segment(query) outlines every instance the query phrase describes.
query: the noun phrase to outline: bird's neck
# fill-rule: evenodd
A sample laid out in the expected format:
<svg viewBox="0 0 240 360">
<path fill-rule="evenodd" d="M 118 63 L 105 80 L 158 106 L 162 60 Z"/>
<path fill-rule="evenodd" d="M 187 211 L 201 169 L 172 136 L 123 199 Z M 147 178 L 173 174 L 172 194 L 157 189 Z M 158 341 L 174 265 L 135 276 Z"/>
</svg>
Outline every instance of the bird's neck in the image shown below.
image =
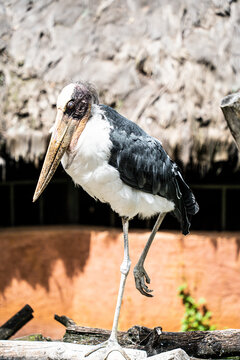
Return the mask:
<svg viewBox="0 0 240 360">
<path fill-rule="evenodd" d="M 70 167 L 80 167 L 84 166 L 89 169 L 93 167 L 98 163 L 102 161 L 102 157 L 108 159 L 110 155 L 109 154 L 110 145 L 109 140 L 110 125 L 106 118 L 105 118 L 103 110 L 97 105 L 93 104 L 91 108 L 91 113 L 82 132 L 76 140 L 74 147 L 68 149 L 65 153 L 62 159 L 62 164 L 65 170 L 70 171 Z"/>
</svg>

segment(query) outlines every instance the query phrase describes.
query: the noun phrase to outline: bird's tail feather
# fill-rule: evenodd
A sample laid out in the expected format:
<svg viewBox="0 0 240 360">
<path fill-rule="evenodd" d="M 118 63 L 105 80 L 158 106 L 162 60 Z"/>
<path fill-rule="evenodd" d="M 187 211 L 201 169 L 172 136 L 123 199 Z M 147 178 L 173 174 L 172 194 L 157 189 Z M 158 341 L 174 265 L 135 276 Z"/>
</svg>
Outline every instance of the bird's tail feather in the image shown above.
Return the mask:
<svg viewBox="0 0 240 360">
<path fill-rule="evenodd" d="M 192 191 L 189 187 L 185 182 L 180 172 L 178 172 L 177 180 L 180 190 L 182 194 L 183 201 L 188 215 L 195 215 L 199 210 L 199 206 Z"/>
<path fill-rule="evenodd" d="M 199 206 L 197 202 L 193 193 L 189 187 L 185 182 L 180 172 L 178 171 L 175 178 L 175 183 L 178 194 L 176 194 L 178 199 L 177 204 L 173 212 L 174 214 L 180 222 L 182 227 L 182 231 L 184 235 L 188 234 L 191 223 L 190 223 L 192 216 L 196 214 L 199 210 Z"/>
</svg>

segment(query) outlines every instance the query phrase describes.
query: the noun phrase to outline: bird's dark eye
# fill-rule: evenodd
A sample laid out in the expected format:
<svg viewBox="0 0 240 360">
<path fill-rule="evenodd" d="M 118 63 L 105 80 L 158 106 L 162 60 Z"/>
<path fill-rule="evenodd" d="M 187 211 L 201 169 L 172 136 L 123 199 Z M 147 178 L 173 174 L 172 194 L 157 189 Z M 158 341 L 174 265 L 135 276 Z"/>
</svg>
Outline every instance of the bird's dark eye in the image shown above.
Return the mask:
<svg viewBox="0 0 240 360">
<path fill-rule="evenodd" d="M 72 109 L 74 108 L 74 103 L 71 99 L 67 104 L 67 109 L 71 110 Z"/>
</svg>

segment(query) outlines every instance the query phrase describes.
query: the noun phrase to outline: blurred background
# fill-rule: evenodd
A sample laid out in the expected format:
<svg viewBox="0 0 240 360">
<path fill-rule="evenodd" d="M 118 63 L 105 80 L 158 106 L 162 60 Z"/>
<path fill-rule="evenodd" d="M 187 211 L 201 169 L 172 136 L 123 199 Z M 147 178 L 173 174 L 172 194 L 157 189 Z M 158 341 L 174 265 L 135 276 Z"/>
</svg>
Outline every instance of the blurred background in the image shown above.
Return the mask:
<svg viewBox="0 0 240 360">
<path fill-rule="evenodd" d="M 66 0 L 3 0 L 0 4 L 0 243 L 1 252 L 0 273 L 0 325 L 27 302 L 35 309 L 35 318 L 20 333 L 40 332 L 53 337 L 60 336 L 62 331 L 52 318 L 56 311 L 72 317 L 78 324 L 110 328 L 118 285 L 122 250 L 120 220 L 107 205 L 96 202 L 80 188 L 76 188 L 61 166 L 37 204 L 31 201 L 49 139 L 49 131 L 55 119 L 57 96 L 62 87 L 72 81 L 82 80 L 93 83 L 98 91 L 101 102 L 111 106 L 159 139 L 171 157 L 181 168 L 185 178 L 191 186 L 200 205 L 200 211 L 192 220 L 192 235 L 185 238 L 181 235 L 177 221 L 170 215 L 166 217 L 148 259 L 148 269 L 155 291 L 154 300 L 145 298 L 136 292 L 131 278 L 126 292 L 120 325 L 122 331 L 135 324 L 153 327 L 160 325 L 166 330 L 179 330 L 184 311 L 176 289 L 186 281 L 193 296 L 205 298 L 213 315 L 213 320 L 219 328 L 240 327 L 239 313 L 240 309 L 240 232 L 239 209 L 240 193 L 239 170 L 240 164 L 238 151 L 220 109 L 220 102 L 225 95 L 240 90 L 240 1 L 218 0 L 196 2 L 192 0 L 157 1 L 111 0 L 86 1 Z M 140 254 L 154 220 L 141 221 L 135 218 L 131 223 L 131 254 L 134 260 Z"/>
</svg>

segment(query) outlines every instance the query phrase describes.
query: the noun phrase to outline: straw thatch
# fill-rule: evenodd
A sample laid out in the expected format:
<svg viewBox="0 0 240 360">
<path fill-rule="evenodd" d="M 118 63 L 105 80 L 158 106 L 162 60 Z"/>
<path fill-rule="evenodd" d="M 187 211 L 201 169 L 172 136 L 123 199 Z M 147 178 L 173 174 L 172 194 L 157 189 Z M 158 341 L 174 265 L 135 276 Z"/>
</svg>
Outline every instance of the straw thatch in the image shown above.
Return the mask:
<svg viewBox="0 0 240 360">
<path fill-rule="evenodd" d="M 7 150 L 15 160 L 22 156 L 26 161 L 35 161 L 44 155 L 49 129 L 54 121 L 56 97 L 62 86 L 72 80 L 86 80 L 94 83 L 99 91 L 102 102 L 112 105 L 121 113 L 136 122 L 152 135 L 160 139 L 172 157 L 181 160 L 183 164 L 199 164 L 203 168 L 209 168 L 213 163 L 229 161 L 238 152 L 219 107 L 222 98 L 229 93 L 238 89 L 240 82 L 240 2 L 231 0 L 206 0 L 202 1 L 188 0 L 160 0 L 144 1 L 126 0 L 122 1 L 106 0 L 93 1 L 61 0 L 16 1 L 6 0 L 0 6 L 0 110 L 2 134 Z"/>
</svg>

